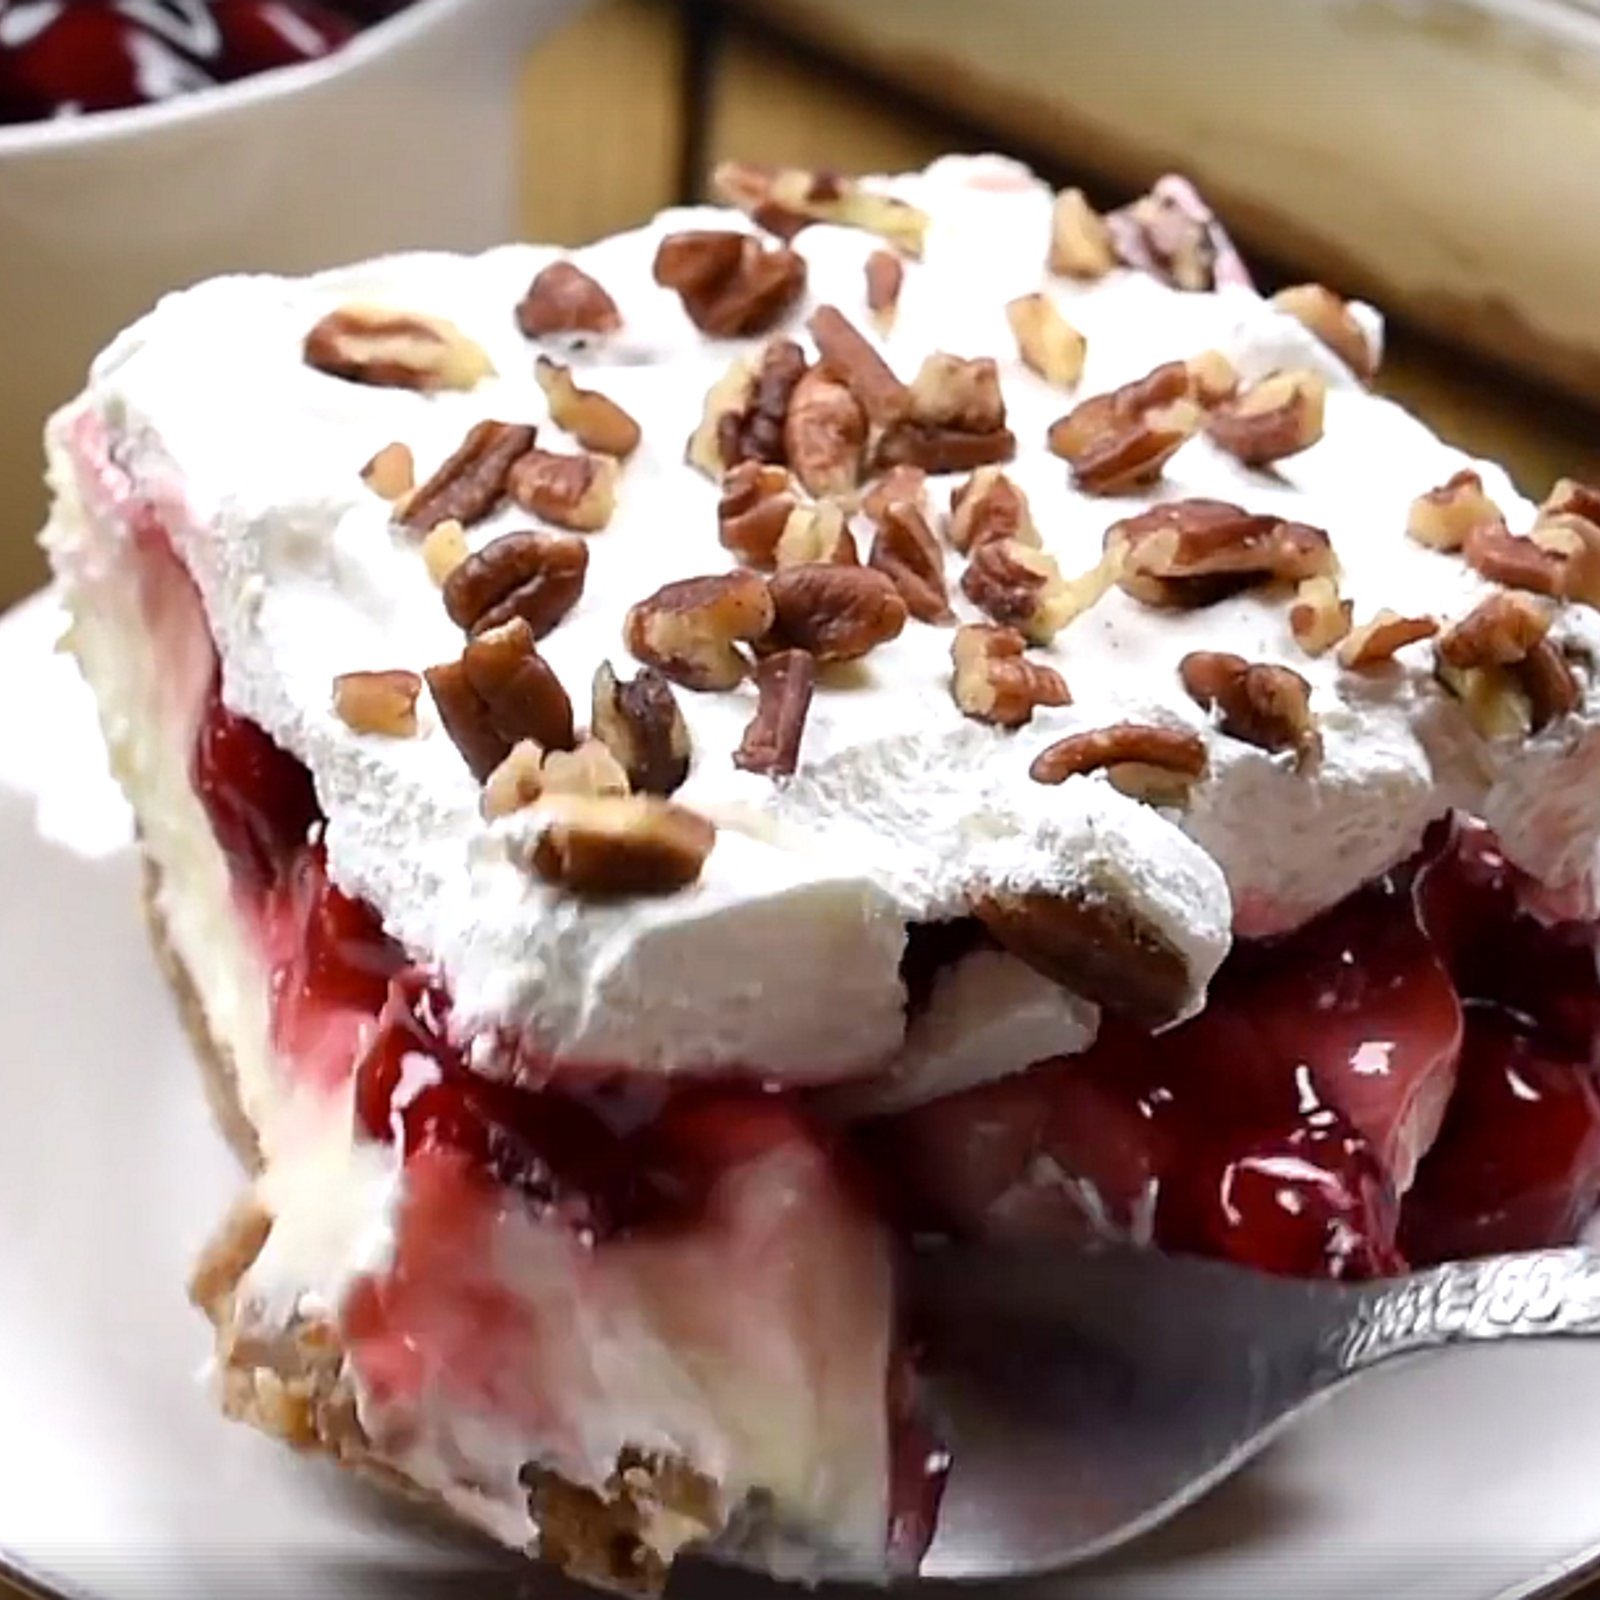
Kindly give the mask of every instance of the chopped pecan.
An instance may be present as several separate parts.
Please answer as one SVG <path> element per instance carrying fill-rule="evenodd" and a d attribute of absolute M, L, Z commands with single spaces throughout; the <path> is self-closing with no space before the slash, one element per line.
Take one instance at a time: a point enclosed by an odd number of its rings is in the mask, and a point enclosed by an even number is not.
<path fill-rule="evenodd" d="M 892 330 L 904 281 L 904 265 L 900 258 L 890 251 L 876 250 L 869 255 L 865 264 L 866 302 L 870 319 L 880 336 L 886 337 Z"/>
<path fill-rule="evenodd" d="M 807 372 L 793 390 L 783 428 L 784 456 L 801 485 L 814 496 L 847 495 L 859 485 L 868 426 L 864 410 L 848 388 L 819 367 Z"/>
<path fill-rule="evenodd" d="M 1311 333 L 1364 383 L 1370 383 L 1378 371 L 1379 353 L 1345 300 L 1324 285 L 1308 283 L 1285 288 L 1272 297 L 1271 304 L 1296 320 Z"/>
<path fill-rule="evenodd" d="M 1185 365 L 1189 375 L 1191 396 L 1204 408 L 1210 409 L 1232 399 L 1238 391 L 1239 376 L 1231 360 L 1223 353 L 1215 349 L 1207 349 L 1188 359 Z"/>
<path fill-rule="evenodd" d="M 884 428 L 907 416 L 911 403 L 911 390 L 896 376 L 864 336 L 833 305 L 821 305 L 806 324 L 817 347 L 822 368 L 847 386 L 860 404 L 871 425 Z"/>
<path fill-rule="evenodd" d="M 685 460 L 714 481 L 720 480 L 729 464 L 724 455 L 724 444 L 732 440 L 743 426 L 744 416 L 756 392 L 763 356 L 747 354 L 737 357 L 706 393 L 701 420 L 687 441 Z M 804 357 L 800 356 L 800 369 L 804 368 Z"/>
<path fill-rule="evenodd" d="M 726 161 L 713 170 L 711 190 L 720 199 L 741 209 L 757 224 L 787 240 L 810 222 L 832 223 L 877 234 L 908 256 L 920 257 L 929 220 L 925 212 L 900 199 L 863 187 L 857 180 L 832 172 L 788 168 L 770 169 Z"/>
<path fill-rule="evenodd" d="M 1309 655 L 1319 656 L 1346 637 L 1351 630 L 1352 603 L 1342 599 L 1332 576 L 1318 575 L 1300 580 L 1289 615 L 1291 630 L 1296 640 Z"/>
<path fill-rule="evenodd" d="M 512 466 L 535 445 L 535 428 L 487 419 L 472 426 L 462 444 L 406 502 L 401 519 L 406 527 L 425 533 L 450 518 L 467 527 L 489 516 L 503 499 Z"/>
<path fill-rule="evenodd" d="M 621 326 L 621 315 L 611 295 L 592 277 L 570 261 L 556 261 L 538 272 L 515 312 L 520 330 L 529 338 L 542 339 L 554 336 L 581 334 L 601 336 L 614 332 Z"/>
<path fill-rule="evenodd" d="M 1306 370 L 1283 370 L 1271 374 L 1211 411 L 1204 426 L 1213 442 L 1248 466 L 1264 466 L 1302 452 L 1322 438 L 1326 384 L 1320 375 Z"/>
<path fill-rule="evenodd" d="M 853 660 L 899 635 L 907 619 L 907 606 L 890 579 L 873 568 L 826 563 L 812 563 L 781 568 L 768 582 L 775 619 L 767 643 L 777 648 L 791 647 L 808 651 L 818 662 Z"/>
<path fill-rule="evenodd" d="M 540 355 L 535 366 L 535 376 L 549 403 L 551 421 L 572 435 L 584 449 L 621 459 L 631 455 L 640 443 L 641 430 L 634 418 L 608 396 L 577 386 L 568 367 Z"/>
<path fill-rule="evenodd" d="M 980 468 L 952 491 L 947 537 L 957 551 L 967 553 L 989 542 L 1008 540 L 1037 547 L 1040 540 L 1025 493 L 995 465 Z"/>
<path fill-rule="evenodd" d="M 770 570 L 776 563 L 777 545 L 798 502 L 788 470 L 783 467 L 746 459 L 732 468 L 724 479 L 717 512 L 720 542 L 749 566 Z"/>
<path fill-rule="evenodd" d="M 540 772 L 541 794 L 573 794 L 597 796 L 624 796 L 630 793 L 630 782 L 626 772 L 606 744 L 597 738 L 588 738 L 579 743 L 573 751 L 553 751 L 544 755 Z"/>
<path fill-rule="evenodd" d="M 394 441 L 380 448 L 362 468 L 360 476 L 367 487 L 384 500 L 395 502 L 411 492 L 415 484 L 414 458 L 411 449 L 404 442 Z"/>
<path fill-rule="evenodd" d="M 522 455 L 511 467 L 506 487 L 510 498 L 523 508 L 560 527 L 589 533 L 605 527 L 614 513 L 620 468 L 616 459 L 607 455 L 557 453 L 535 447 Z"/>
<path fill-rule="evenodd" d="M 1164 177 L 1145 196 L 1105 218 L 1118 258 L 1127 265 L 1150 273 L 1173 287 L 1188 291 L 1206 291 L 1228 281 L 1249 284 L 1249 276 L 1213 213 L 1190 184 L 1180 178 Z"/>
<path fill-rule="evenodd" d="M 1468 529 L 1462 549 L 1468 564 L 1489 581 L 1512 588 L 1549 596 L 1561 596 L 1565 590 L 1568 561 L 1561 552 L 1543 547 L 1531 538 L 1513 535 L 1503 522 L 1479 523 Z"/>
<path fill-rule="evenodd" d="M 570 749 L 575 741 L 571 704 L 554 672 L 539 654 L 531 628 L 519 617 L 470 639 L 459 660 L 431 668 L 424 674 L 446 731 L 479 781 L 484 781 L 520 741 L 531 738 L 544 749 Z"/>
<path fill-rule="evenodd" d="M 343 674 L 333 680 L 333 706 L 336 714 L 353 732 L 411 739 L 417 732 L 416 704 L 423 682 L 416 673 L 405 670 L 383 671 L 361 671 Z"/>
<path fill-rule="evenodd" d="M 1187 654 L 1179 663 L 1179 675 L 1185 691 L 1203 709 L 1216 711 L 1222 733 L 1270 752 L 1294 750 L 1303 763 L 1320 755 L 1320 741 L 1309 706 L 1310 686 L 1306 679 L 1286 666 L 1252 662 L 1228 652 L 1200 651 Z"/>
<path fill-rule="evenodd" d="M 926 473 L 921 469 L 907 465 L 901 465 L 890 469 L 870 484 L 861 499 L 861 510 L 873 521 L 880 521 L 889 506 L 899 503 L 907 504 L 924 513 L 927 509 Z"/>
<path fill-rule="evenodd" d="M 447 519 L 435 525 L 424 538 L 420 547 L 425 567 L 434 583 L 442 588 L 453 571 L 468 558 L 470 551 L 461 523 L 454 519 Z"/>
<path fill-rule="evenodd" d="M 754 235 L 731 232 L 681 232 L 661 239 L 652 270 L 657 283 L 678 293 L 688 316 L 703 333 L 718 337 L 741 337 L 767 332 L 779 322 L 802 295 L 806 281 L 805 259 L 783 246 L 767 250 Z"/>
<path fill-rule="evenodd" d="M 732 759 L 743 770 L 783 777 L 795 771 L 806 719 L 815 687 L 816 659 L 806 650 L 788 649 L 769 655 L 758 664 L 755 673 L 758 696 L 757 708 Z"/>
<path fill-rule="evenodd" d="M 1430 617 L 1407 617 L 1385 608 L 1378 611 L 1372 619 L 1353 628 L 1340 643 L 1337 653 L 1340 664 L 1350 670 L 1383 664 L 1393 659 L 1398 650 L 1410 644 L 1433 637 L 1438 631 L 1438 622 Z"/>
<path fill-rule="evenodd" d="M 931 474 L 970 471 L 982 466 L 1011 460 L 1016 454 L 1016 436 L 1008 429 L 1003 428 L 987 432 L 974 432 L 907 419 L 889 426 L 882 435 L 873 456 L 874 468 L 881 469 L 908 464 Z"/>
<path fill-rule="evenodd" d="M 353 303 L 339 308 L 323 317 L 305 336 L 302 354 L 307 365 L 335 377 L 369 385 L 426 391 L 471 389 L 495 371 L 485 351 L 454 324 L 440 317 Z"/>
<path fill-rule="evenodd" d="M 1205 740 L 1191 731 L 1171 726 L 1125 722 L 1069 736 L 1048 746 L 1036 756 L 1029 769 L 1030 778 L 1042 784 L 1056 785 L 1071 777 L 1107 770 L 1109 777 L 1124 767 L 1168 774 L 1171 784 L 1186 786 L 1203 777 L 1208 766 Z"/>
<path fill-rule="evenodd" d="M 969 433 L 986 434 L 1005 428 L 1006 408 L 1000 387 L 997 363 L 989 357 L 967 359 L 936 351 L 925 358 L 909 390 L 909 414 L 914 421 L 928 426 L 949 428 Z"/>
<path fill-rule="evenodd" d="M 486 778 L 480 800 L 480 812 L 486 820 L 493 820 L 510 814 L 534 803 L 543 791 L 542 769 L 545 753 L 534 740 L 519 741 Z"/>
<path fill-rule="evenodd" d="M 1025 658 L 1026 638 L 1013 628 L 971 623 L 958 628 L 952 646 L 952 692 L 958 708 L 968 717 L 1006 727 L 1018 727 L 1030 721 L 1036 706 L 1057 707 L 1071 704 L 1071 696 L 1064 679 L 1052 668 Z"/>
<path fill-rule="evenodd" d="M 667 584 L 628 611 L 624 633 L 625 644 L 636 657 L 685 687 L 701 690 L 729 689 L 742 681 L 749 667 L 737 643 L 762 638 L 774 624 L 774 601 L 760 575 L 741 571 L 724 575 L 696 577 Z"/>
<path fill-rule="evenodd" d="M 728 468 L 748 459 L 777 464 L 786 461 L 786 424 L 795 391 L 806 373 L 807 365 L 802 349 L 793 340 L 777 339 L 770 341 L 760 355 L 749 394 L 741 407 L 726 412 L 717 423 L 717 444 L 722 466 Z"/>
<path fill-rule="evenodd" d="M 537 639 L 547 636 L 571 609 L 583 591 L 589 557 L 586 541 L 571 535 L 523 530 L 502 535 L 457 565 L 443 584 L 443 600 L 447 614 L 461 629 L 475 634 L 521 616 Z"/>
<path fill-rule="evenodd" d="M 606 797 L 559 795 L 545 798 L 540 805 L 548 820 L 533 849 L 529 863 L 543 880 L 580 896 L 627 896 L 672 893 L 696 881 L 716 841 L 712 822 L 681 805 L 654 796 Z"/>
<path fill-rule="evenodd" d="M 1338 569 L 1327 533 L 1319 529 L 1248 512 L 1231 504 L 1201 498 L 1165 502 L 1140 515 L 1113 523 L 1105 535 L 1106 552 L 1116 558 L 1117 581 L 1124 590 L 1147 604 L 1169 607 L 1204 606 L 1252 584 L 1273 581 L 1299 583 L 1308 578 L 1333 575 Z"/>
<path fill-rule="evenodd" d="M 1582 696 L 1571 668 L 1547 636 L 1551 620 L 1550 612 L 1526 594 L 1499 591 L 1487 597 L 1465 617 L 1437 636 L 1437 676 L 1461 701 L 1478 730 L 1490 737 L 1541 730 L 1552 720 L 1577 708 Z"/>
<path fill-rule="evenodd" d="M 591 727 L 593 735 L 604 743 L 620 764 L 635 791 L 666 796 L 675 791 L 687 777 L 691 758 L 691 740 L 682 712 L 665 677 L 649 666 L 642 667 L 630 683 L 620 682 L 609 662 L 603 662 L 594 675 L 592 691 Z"/>
<path fill-rule="evenodd" d="M 962 588 L 968 599 L 1001 625 L 1018 628 L 1031 643 L 1043 644 L 1103 593 L 1106 585 L 1090 580 L 1085 589 L 1066 582 L 1054 557 L 1014 539 L 991 539 L 975 548 L 962 578 Z"/>
<path fill-rule="evenodd" d="M 1560 480 L 1540 508 L 1529 538 L 1541 549 L 1556 554 L 1565 562 L 1561 595 L 1600 608 L 1600 492 L 1572 480 Z"/>
<path fill-rule="evenodd" d="M 1069 188 L 1058 193 L 1053 201 L 1048 265 L 1051 272 L 1079 279 L 1097 279 L 1109 273 L 1117 265 L 1111 234 L 1104 220 L 1079 189 Z"/>
<path fill-rule="evenodd" d="M 1194 377 L 1186 363 L 1170 361 L 1141 379 L 1110 392 L 1087 399 L 1049 427 L 1048 448 L 1070 463 L 1079 486 L 1092 493 L 1116 493 L 1155 481 L 1172 455 L 1198 430 L 1203 413 L 1193 397 Z"/>
<path fill-rule="evenodd" d="M 1448 481 L 1417 498 L 1410 507 L 1406 527 L 1407 534 L 1415 541 L 1431 548 L 1446 551 L 1460 550 L 1475 527 L 1483 526 L 1504 526 L 1504 519 L 1499 507 L 1484 491 L 1481 478 L 1475 471 L 1464 469 L 1454 474 Z"/>
<path fill-rule="evenodd" d="M 1049 382 L 1064 388 L 1075 387 L 1082 375 L 1087 346 L 1084 336 L 1069 323 L 1046 294 L 1034 293 L 1010 301 L 1006 308 L 1008 323 L 1017 342 L 1019 354 L 1026 365 Z"/>
<path fill-rule="evenodd" d="M 898 590 L 911 616 L 926 623 L 947 622 L 951 617 L 942 550 L 922 511 L 909 502 L 895 501 L 885 506 L 868 556 L 869 564 L 888 576 Z"/>
<path fill-rule="evenodd" d="M 991 935 L 1009 953 L 1072 992 L 1149 1028 L 1175 1021 L 1190 1000 L 1191 981 L 1188 963 L 1163 930 L 1110 893 L 1023 891 L 990 894 L 975 904 L 972 911 Z"/>
<path fill-rule="evenodd" d="M 775 547 L 774 560 L 779 569 L 810 564 L 827 563 L 849 566 L 859 565 L 859 556 L 854 537 L 848 526 L 843 508 L 834 501 L 824 500 L 808 504 L 797 505 L 791 512 Z"/>

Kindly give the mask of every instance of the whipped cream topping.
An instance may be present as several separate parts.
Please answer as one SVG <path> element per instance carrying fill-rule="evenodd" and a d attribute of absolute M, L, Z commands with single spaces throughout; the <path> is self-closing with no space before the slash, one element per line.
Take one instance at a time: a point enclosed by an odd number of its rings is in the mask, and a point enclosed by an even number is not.
<path fill-rule="evenodd" d="M 75 420 L 94 414 L 118 464 L 159 511 L 200 589 L 223 662 L 225 698 L 309 765 L 326 815 L 329 868 L 339 886 L 372 902 L 395 937 L 445 974 L 463 1031 L 512 1033 L 538 1053 L 647 1069 L 752 1067 L 775 1078 L 826 1080 L 892 1068 L 906 1028 L 898 967 L 908 922 L 957 915 L 995 889 L 1107 896 L 1132 909 L 1185 957 L 1195 1007 L 1233 932 L 1275 932 L 1300 923 L 1412 851 L 1427 821 L 1454 803 L 1486 816 L 1519 862 L 1575 902 L 1589 903 L 1600 814 L 1600 700 L 1585 669 L 1581 710 L 1528 741 L 1484 742 L 1433 680 L 1429 646 L 1412 646 L 1382 671 L 1356 675 L 1298 648 L 1282 596 L 1251 592 L 1194 612 L 1155 612 L 1115 590 L 1036 654 L 1063 672 L 1075 699 L 1012 733 L 964 720 L 950 697 L 950 630 L 917 624 L 817 690 L 796 776 L 781 782 L 736 770 L 730 757 L 754 708 L 754 690 L 678 695 L 694 744 L 693 771 L 676 797 L 720 823 L 701 882 L 674 896 L 603 906 L 559 896 L 516 863 L 514 847 L 534 819 L 481 820 L 477 786 L 425 703 L 416 740 L 356 735 L 332 713 L 330 681 L 343 671 L 427 667 L 461 648 L 416 547 L 357 474 L 377 448 L 404 440 L 425 476 L 486 416 L 539 423 L 541 444 L 563 449 L 511 310 L 552 250 L 516 245 L 475 257 L 405 255 L 301 280 L 229 277 L 168 298 L 99 358 L 88 389 L 51 427 L 59 472 Z M 1183 294 L 1132 271 L 1084 285 L 1045 277 L 1050 192 L 1007 162 L 955 157 L 881 185 L 931 214 L 925 260 L 909 264 L 886 359 L 908 380 L 930 351 L 997 358 L 1019 455 L 1005 470 L 1028 495 L 1044 543 L 1070 575 L 1094 565 L 1106 526 L 1161 499 L 1207 495 L 1328 530 L 1359 622 L 1380 609 L 1459 617 L 1488 590 L 1460 559 L 1416 546 L 1402 532 L 1411 498 L 1472 464 L 1517 529 L 1534 514 L 1496 466 L 1468 461 L 1399 408 L 1370 394 L 1301 326 L 1243 287 Z M 701 207 L 570 254 L 620 305 L 622 330 L 577 356 L 580 382 L 612 396 L 643 425 L 644 444 L 623 469 L 614 521 L 594 536 L 583 599 L 540 647 L 581 709 L 599 661 L 634 670 L 620 637 L 624 610 L 664 582 L 731 566 L 716 537 L 716 488 L 682 460 L 705 394 L 741 346 L 703 338 L 649 270 L 660 237 L 687 228 L 748 228 L 740 215 Z M 1153 491 L 1124 499 L 1084 496 L 1043 442 L 1047 425 L 1076 401 L 1208 348 L 1222 349 L 1247 379 L 1286 365 L 1317 368 L 1330 382 L 1323 440 L 1270 472 L 1252 471 L 1199 437 L 1182 447 Z M 306 367 L 300 343 L 320 316 L 353 300 L 446 316 L 486 348 L 499 374 L 469 392 L 428 396 L 352 385 Z M 1092 777 L 1045 789 L 1027 779 L 1028 762 L 1047 742 L 1123 719 L 1186 725 L 1207 735 L 1211 769 L 1184 812 L 1151 810 Z M 1309 680 L 1325 757 L 1311 772 L 1219 734 L 1178 683 L 1177 662 L 1197 648 L 1287 664 Z M 1044 287 L 1089 343 L 1083 382 L 1068 396 L 1023 368 L 1004 317 L 1006 300 Z M 794 241 L 810 270 L 794 337 L 812 306 L 832 302 L 865 328 L 863 261 L 879 241 L 862 232 L 814 225 Z M 969 1076 L 971 1049 L 949 1039 L 916 1046 L 936 1090 Z M 1600 620 L 1567 607 L 1555 636 L 1585 654 L 1600 651 Z M 944 1011 L 977 1040 L 996 1014 L 968 996 Z M 470 532 L 473 548 L 534 519 L 509 508 Z M 82 548 L 69 528 L 57 537 L 57 561 L 70 573 Z M 1059 1050 L 1080 1046 L 1093 1032 L 1063 1016 Z M 1028 1064 L 998 1051 L 990 1075 Z M 959 480 L 932 480 L 935 506 Z"/>

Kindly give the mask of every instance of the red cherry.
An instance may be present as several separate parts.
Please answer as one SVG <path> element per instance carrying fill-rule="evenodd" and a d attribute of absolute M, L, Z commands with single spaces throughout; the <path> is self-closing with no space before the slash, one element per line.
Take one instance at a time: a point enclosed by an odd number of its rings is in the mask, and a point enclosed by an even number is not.
<path fill-rule="evenodd" d="M 1550 1055 L 1545 1035 L 1501 1008 L 1470 1006 L 1458 1087 L 1437 1143 L 1421 1165 L 1416 1184 L 1404 1202 L 1401 1237 L 1407 1255 L 1419 1263 L 1572 1243 L 1600 1201 L 1600 1094 L 1587 1064 Z"/>
<path fill-rule="evenodd" d="M 320 59 L 346 43 L 357 31 L 355 23 L 335 10 L 309 0 L 211 0 L 211 10 L 221 39 L 216 71 L 222 79 L 232 80 L 284 66 Z"/>
<path fill-rule="evenodd" d="M 310 776 L 304 766 L 273 742 L 257 724 L 231 711 L 221 701 L 220 676 L 214 676 L 198 729 L 191 764 L 191 779 L 239 887 L 258 893 L 271 886 L 301 849 L 320 813 Z"/>
<path fill-rule="evenodd" d="M 324 849 L 318 844 L 302 850 L 289 867 L 282 892 L 288 911 L 287 935 L 281 943 L 290 951 L 290 965 L 279 980 L 282 988 L 328 1005 L 365 1011 L 375 1017 L 385 1003 L 390 979 L 404 964 L 403 950 L 384 933 L 380 920 L 369 906 L 344 894 L 328 879 Z"/>
<path fill-rule="evenodd" d="M 1326 1109 L 1274 1134 L 1256 1135 L 1188 1151 L 1164 1184 L 1157 1214 L 1156 1241 L 1162 1248 L 1218 1257 L 1277 1274 L 1308 1277 L 1363 1278 L 1400 1271 L 1404 1265 L 1394 1244 L 1398 1213 L 1394 1189 L 1369 1144 L 1336 1113 Z"/>

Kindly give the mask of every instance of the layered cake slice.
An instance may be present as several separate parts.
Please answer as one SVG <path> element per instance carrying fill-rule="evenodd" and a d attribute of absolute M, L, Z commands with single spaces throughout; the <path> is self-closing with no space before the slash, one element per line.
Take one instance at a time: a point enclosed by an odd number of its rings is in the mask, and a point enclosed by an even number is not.
<path fill-rule="evenodd" d="M 880 1578 L 916 1568 L 951 1460 L 895 1306 L 895 1255 L 911 1235 L 1060 1239 L 1121 1238 L 1299 1273 L 1349 1275 L 1577 1233 L 1600 1194 L 1594 927 L 1600 812 L 1600 495 L 1565 483 L 1538 507 L 1367 388 L 1380 360 L 1377 318 L 1313 285 L 1262 298 L 1197 195 L 1174 179 L 1108 218 L 994 157 L 879 181 L 725 168 L 722 209 L 681 210 L 590 248 L 397 257 L 301 280 L 229 277 L 171 297 L 114 343 L 48 432 L 55 507 L 46 538 L 148 865 L 150 920 L 251 1181 L 196 1273 L 228 1411 L 436 1500 L 508 1543 L 610 1584 L 657 1585 L 680 1548 L 709 1546 L 800 1575 Z"/>

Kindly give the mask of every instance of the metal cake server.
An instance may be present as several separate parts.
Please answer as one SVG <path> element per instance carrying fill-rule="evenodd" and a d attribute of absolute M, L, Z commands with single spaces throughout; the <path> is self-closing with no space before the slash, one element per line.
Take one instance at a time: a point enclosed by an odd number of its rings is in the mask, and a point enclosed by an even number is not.
<path fill-rule="evenodd" d="M 1400 1279 L 1349 1285 L 1280 1279 L 1213 1262 L 1126 1250 L 1064 1255 L 1059 1248 L 935 1247 L 915 1253 L 907 1267 L 907 1294 L 924 1355 L 920 1365 L 953 1459 L 936 1535 L 920 1570 L 929 1579 L 998 1579 L 1058 1571 L 1115 1548 L 1162 1523 L 1246 1463 L 1290 1423 L 1348 1380 L 1385 1361 L 1451 1345 L 1509 1339 L 1600 1334 L 1600 1252 L 1575 1248 L 1495 1257 L 1431 1269 Z"/>

